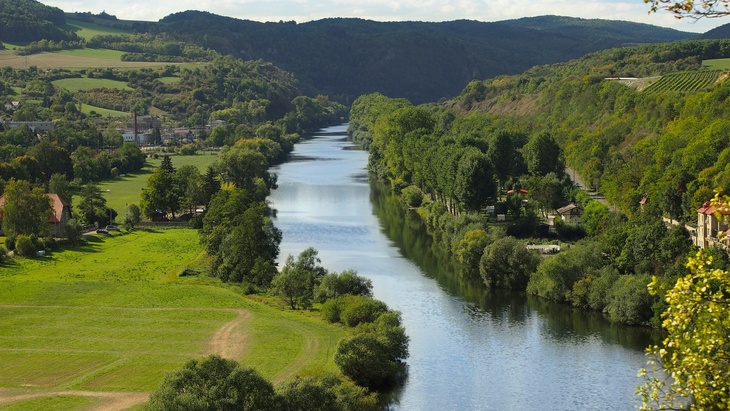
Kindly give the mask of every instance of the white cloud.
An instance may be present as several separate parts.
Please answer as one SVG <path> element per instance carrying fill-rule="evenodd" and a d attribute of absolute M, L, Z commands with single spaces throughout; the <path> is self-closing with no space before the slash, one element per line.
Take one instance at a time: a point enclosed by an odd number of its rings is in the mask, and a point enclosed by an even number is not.
<path fill-rule="evenodd" d="M 557 0 L 428 0 L 246 0 L 132 0 L 111 2 L 98 0 L 40 0 L 45 4 L 58 7 L 68 12 L 76 11 L 97 13 L 104 11 L 121 19 L 156 21 L 169 14 L 189 10 L 199 10 L 232 17 L 260 21 L 294 20 L 300 22 L 330 17 L 356 17 L 384 21 L 420 20 L 425 21 L 447 21 L 461 19 L 492 21 L 544 15 L 562 15 L 574 17 L 624 20 L 645 23 L 693 32 L 704 32 L 723 24 L 730 23 L 730 19 L 705 19 L 695 22 L 689 19 L 678 20 L 666 12 L 648 14 L 648 6 L 641 0 L 595 0 L 591 1 Z"/>

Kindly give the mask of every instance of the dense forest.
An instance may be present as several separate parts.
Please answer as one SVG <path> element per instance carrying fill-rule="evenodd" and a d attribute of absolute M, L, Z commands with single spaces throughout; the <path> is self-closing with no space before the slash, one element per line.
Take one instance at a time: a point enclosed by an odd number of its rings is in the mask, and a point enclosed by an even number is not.
<path fill-rule="evenodd" d="M 728 40 L 710 40 L 630 47 L 597 52 L 568 63 L 536 67 L 518 76 L 505 76 L 470 83 L 457 98 L 438 105 L 415 106 L 405 99 L 391 99 L 379 94 L 363 96 L 352 105 L 349 133 L 370 150 L 369 169 L 399 192 L 405 204 L 417 210 L 437 243 L 461 265 L 461 276 L 484 281 L 488 286 L 523 290 L 542 297 L 604 312 L 612 321 L 659 326 L 665 306 L 662 294 L 687 272 L 686 259 L 695 253 L 690 234 L 683 224 L 667 226 L 661 217 L 693 225 L 697 218 L 696 209 L 713 197 L 714 189 L 727 189 L 728 84 L 724 75 L 708 87 L 692 91 L 647 91 L 623 83 L 616 78 L 655 77 L 679 71 L 702 72 L 702 60 L 730 55 Z M 570 200 L 584 209 L 581 224 L 557 222 L 553 234 L 540 222 Z M 525 250 L 524 242 L 557 241 L 574 244 L 551 258 L 542 259 Z M 594 189 L 604 193 L 613 210 L 574 187 L 563 166 L 573 166 Z M 727 268 L 727 253 L 714 249 L 714 263 L 716 268 Z M 483 212 L 489 207 L 509 218 L 501 223 Z M 657 294 L 651 296 L 646 288 L 653 275 L 658 278 Z"/>
<path fill-rule="evenodd" d="M 634 23 L 545 17 L 539 20 L 522 20 L 488 23 L 467 20 L 439 23 L 407 22 L 379 22 L 356 19 L 327 19 L 299 24 L 295 22 L 263 23 L 234 19 L 201 12 L 181 12 L 166 17 L 149 30 L 162 30 L 208 48 L 249 59 L 263 58 L 297 74 L 306 93 L 323 93 L 344 102 L 350 102 L 359 95 L 377 91 L 393 97 L 405 97 L 417 104 L 453 96 L 471 80 L 521 72 L 535 65 L 553 63 L 579 57 L 588 52 L 630 43 L 674 41 L 689 38 L 691 34 Z"/>
<path fill-rule="evenodd" d="M 75 33 L 63 30 L 66 20 L 64 11 L 58 8 L 46 6 L 34 0 L 0 0 L 0 39 L 9 42 L 28 42 L 41 40 L 66 41 L 79 39 Z"/>
<path fill-rule="evenodd" d="M 68 14 L 69 21 L 82 21 L 126 31 L 130 34 L 99 35 L 87 40 L 85 47 L 104 47 L 127 52 L 123 59 L 133 61 L 208 61 L 216 55 L 231 55 L 248 60 L 263 59 L 293 73 L 300 81 L 300 87 L 306 95 L 324 94 L 337 101 L 349 104 L 359 95 L 376 92 L 395 97 L 406 97 L 417 104 L 457 95 L 469 81 L 504 74 L 517 74 L 533 66 L 568 60 L 592 51 L 629 44 L 664 42 L 691 38 L 697 35 L 649 25 L 617 21 L 593 20 L 549 16 L 490 23 L 465 20 L 439 23 L 407 22 L 379 22 L 357 19 L 326 19 L 299 24 L 293 21 L 261 23 L 194 11 L 171 14 L 157 22 L 129 22 L 104 14 L 76 13 Z M 27 44 L 22 52 L 52 50 L 48 45 Z M 77 47 L 66 43 L 63 47 Z"/>

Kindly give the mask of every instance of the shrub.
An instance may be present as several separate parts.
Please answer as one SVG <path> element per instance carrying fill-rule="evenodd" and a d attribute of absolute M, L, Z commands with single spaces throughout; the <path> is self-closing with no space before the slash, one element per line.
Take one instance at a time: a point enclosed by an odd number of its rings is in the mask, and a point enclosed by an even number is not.
<path fill-rule="evenodd" d="M 608 298 L 608 303 L 605 310 L 610 320 L 627 324 L 642 324 L 647 322 L 653 316 L 652 307 L 653 299 L 649 294 L 647 286 L 651 281 L 651 276 L 647 275 L 622 275 L 614 284 L 610 291 Z"/>
<path fill-rule="evenodd" d="M 248 410 L 277 410 L 279 401 L 270 382 L 261 377 L 254 369 L 241 366 L 237 362 L 216 356 L 210 356 L 200 361 L 191 359 L 183 368 L 167 376 L 162 384 L 151 396 L 150 400 L 145 409 L 150 411 L 161 410 L 229 410 L 235 409 Z"/>
<path fill-rule="evenodd" d="M 9 259 L 8 252 L 9 252 L 7 248 L 3 245 L 0 245 L 0 264 L 7 262 Z"/>
<path fill-rule="evenodd" d="M 324 302 L 321 308 L 321 313 L 324 319 L 331 323 L 335 323 L 340 322 L 342 307 L 343 303 L 341 298 L 333 298 L 335 299 L 330 299 Z"/>
<path fill-rule="evenodd" d="M 400 315 L 396 312 L 389 312 L 380 316 L 374 323 L 362 324 L 356 330 L 357 334 L 341 341 L 335 355 L 335 362 L 343 373 L 357 384 L 372 390 L 390 388 L 402 381 L 406 373 L 404 361 L 408 356 L 408 338 L 400 324 Z"/>
<path fill-rule="evenodd" d="M 349 294 L 349 295 L 372 296 L 372 282 L 368 279 L 358 276 L 356 271 L 352 270 L 346 270 L 341 273 L 330 273 L 325 275 L 322 279 L 320 284 L 315 290 L 314 299 L 318 302 L 324 302 L 329 299 L 340 297 Z"/>
<path fill-rule="evenodd" d="M 512 237 L 505 237 L 495 241 L 486 247 L 480 260 L 479 267 L 480 274 L 485 284 L 490 287 L 522 290 L 526 287 L 531 276 L 536 270 L 541 261 L 540 257 L 535 253 L 526 249 L 524 244 Z"/>
<path fill-rule="evenodd" d="M 407 206 L 416 208 L 421 206 L 423 199 L 423 193 L 418 187 L 414 185 L 410 185 L 402 190 L 401 195 L 403 201 Z"/>
<path fill-rule="evenodd" d="M 298 376 L 282 385 L 278 392 L 284 404 L 284 409 L 293 411 L 330 410 L 375 411 L 381 409 L 378 405 L 376 396 L 369 393 L 365 390 L 350 383 L 346 383 L 336 376 L 328 375 L 323 377 L 315 376 L 302 377 Z"/>
<path fill-rule="evenodd" d="M 82 239 L 82 227 L 76 219 L 70 219 L 64 228 L 64 234 L 70 244 L 74 245 L 80 243 Z"/>
<path fill-rule="evenodd" d="M 26 235 L 18 235 L 15 242 L 15 248 L 17 253 L 22 256 L 27 257 L 34 257 L 36 253 L 36 247 L 33 243 L 32 239 Z"/>
<path fill-rule="evenodd" d="M 351 327 L 355 327 L 361 323 L 368 323 L 373 322 L 381 315 L 388 311 L 387 305 L 381 301 L 369 297 L 353 296 L 342 296 L 343 304 L 340 316 L 341 322 Z"/>

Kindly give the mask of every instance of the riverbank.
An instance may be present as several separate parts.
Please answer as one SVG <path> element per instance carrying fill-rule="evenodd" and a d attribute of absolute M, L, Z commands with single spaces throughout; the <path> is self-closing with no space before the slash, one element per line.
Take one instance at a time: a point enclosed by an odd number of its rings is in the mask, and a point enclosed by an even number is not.
<path fill-rule="evenodd" d="M 281 260 L 288 254 L 296 255 L 309 245 L 316 248 L 324 266 L 335 271 L 353 269 L 373 282 L 375 297 L 401 312 L 404 326 L 410 338 L 407 380 L 391 406 L 395 410 L 436 410 L 441 409 L 532 410 L 549 404 L 556 409 L 580 411 L 587 409 L 631 409 L 640 400 L 633 394 L 640 382 L 635 372 L 645 365 L 644 348 L 655 340 L 651 330 L 610 324 L 599 313 L 587 312 L 517 292 L 487 290 L 482 284 L 466 282 L 434 253 L 418 216 L 404 210 L 401 201 L 369 182 L 366 166 L 368 155 L 346 140 L 346 126 L 328 128 L 296 146 L 288 162 L 272 169 L 278 176 L 278 187 L 269 198 L 276 212 L 275 225 L 283 231 Z"/>

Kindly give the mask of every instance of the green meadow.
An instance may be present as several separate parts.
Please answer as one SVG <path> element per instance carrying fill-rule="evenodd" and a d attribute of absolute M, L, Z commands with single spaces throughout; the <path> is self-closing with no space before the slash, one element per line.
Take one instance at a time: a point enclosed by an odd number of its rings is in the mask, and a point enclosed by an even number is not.
<path fill-rule="evenodd" d="M 148 165 L 143 168 L 140 172 L 109 180 L 99 183 L 99 187 L 107 201 L 107 205 L 117 211 L 123 217 L 127 205 L 132 203 L 139 204 L 142 189 L 146 188 L 146 181 L 149 176 L 161 163 L 162 156 L 157 159 L 147 158 Z M 173 166 L 176 168 L 186 165 L 194 165 L 200 170 L 201 174 L 205 173 L 208 166 L 213 164 L 218 159 L 217 152 L 207 152 L 190 156 L 171 155 Z M 80 199 L 75 195 L 73 200 L 76 204 Z"/>
<path fill-rule="evenodd" d="M 720 59 L 703 60 L 702 65 L 712 70 L 717 70 L 730 71 L 730 58 L 724 58 Z"/>
<path fill-rule="evenodd" d="M 73 31 L 81 37 L 87 40 L 91 39 L 94 35 L 119 34 L 130 34 L 130 31 L 87 22 L 71 19 L 67 19 L 67 23 L 64 29 Z"/>
<path fill-rule="evenodd" d="M 92 114 L 92 111 L 101 117 L 105 117 L 109 118 L 114 117 L 128 117 L 131 115 L 127 112 L 125 112 L 98 107 L 86 104 L 82 104 L 80 108 L 82 113 L 88 115 Z"/>
<path fill-rule="evenodd" d="M 72 92 L 101 88 L 124 90 L 132 90 L 132 88 L 128 86 L 126 82 L 107 79 L 82 77 L 80 78 L 71 78 L 56 80 L 51 83 L 56 87 L 60 87 Z"/>
<path fill-rule="evenodd" d="M 312 313 L 287 311 L 274 299 L 245 297 L 237 285 L 223 284 L 205 275 L 182 277 L 178 275 L 184 268 L 205 266 L 205 259 L 196 230 L 170 229 L 148 232 L 114 233 L 108 236 L 90 235 L 85 245 L 34 259 L 19 259 L 0 267 L 0 340 L 0 409 L 84 409 L 109 393 L 136 396 L 152 391 L 160 384 L 165 374 L 178 368 L 189 359 L 217 353 L 254 367 L 277 384 L 300 373 L 336 372 L 333 357 L 337 341 L 343 337 L 344 329 L 326 323 Z M 45 398 L 24 398 L 29 392 Z"/>

